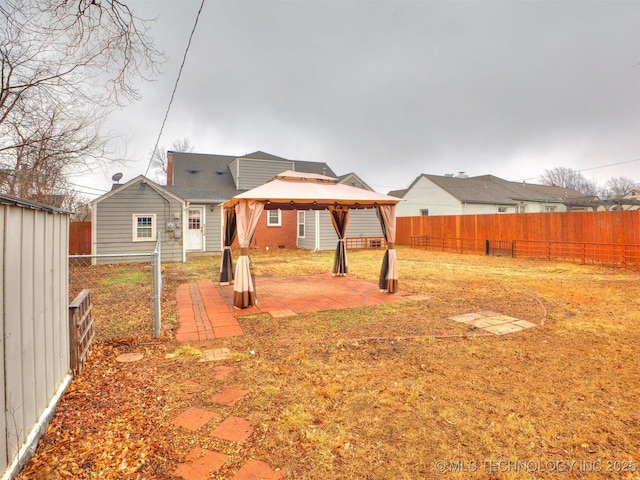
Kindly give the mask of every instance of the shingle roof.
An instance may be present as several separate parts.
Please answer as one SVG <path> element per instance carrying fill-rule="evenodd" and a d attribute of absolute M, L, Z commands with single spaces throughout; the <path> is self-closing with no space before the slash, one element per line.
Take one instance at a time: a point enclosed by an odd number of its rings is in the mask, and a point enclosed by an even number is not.
<path fill-rule="evenodd" d="M 388 195 L 397 197 L 398 198 L 404 198 L 404 197 L 409 190 L 408 188 L 406 189 L 396 190 L 390 191 L 389 190 Z"/>
<path fill-rule="evenodd" d="M 174 172 L 174 185 L 166 187 L 173 193 L 187 200 L 204 200 L 214 202 L 223 202 L 243 191 L 236 188 L 229 166 L 237 158 L 264 160 L 276 160 L 293 162 L 296 171 L 307 173 L 321 174 L 329 176 L 336 176 L 332 169 L 324 162 L 312 162 L 296 160 L 290 160 L 263 152 L 257 151 L 240 157 L 225 155 L 173 152 Z"/>
<path fill-rule="evenodd" d="M 512 205 L 521 201 L 554 202 L 561 202 L 569 199 L 582 198 L 582 194 L 573 189 L 520 182 L 508 181 L 492 175 L 486 175 L 474 177 L 457 177 L 422 174 L 411 185 L 408 190 L 421 178 L 426 178 L 437 185 L 460 201 L 466 203 L 479 203 Z"/>

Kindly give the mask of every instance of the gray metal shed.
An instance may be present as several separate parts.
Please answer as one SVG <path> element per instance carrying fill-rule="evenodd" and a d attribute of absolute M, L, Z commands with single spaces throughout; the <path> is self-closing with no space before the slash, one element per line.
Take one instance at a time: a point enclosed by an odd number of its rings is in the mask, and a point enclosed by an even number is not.
<path fill-rule="evenodd" d="M 69 215 L 64 211 L 51 207 L 0 194 L 0 256 L 3 268 L 0 277 L 0 303 L 2 307 L 0 326 L 0 358 L 3 363 L 0 370 L 0 471 L 4 472 L 3 478 L 12 478 L 30 457 L 40 437 L 46 428 L 62 395 L 71 381 L 69 354 L 68 297 L 68 249 Z"/>

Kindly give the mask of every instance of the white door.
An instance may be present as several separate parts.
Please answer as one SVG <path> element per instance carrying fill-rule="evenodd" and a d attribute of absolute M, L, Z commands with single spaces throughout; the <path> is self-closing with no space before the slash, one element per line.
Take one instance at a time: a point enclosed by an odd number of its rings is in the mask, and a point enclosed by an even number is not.
<path fill-rule="evenodd" d="M 189 207 L 187 211 L 187 228 L 185 238 L 186 246 L 186 250 L 197 250 L 202 251 L 204 246 L 204 207 Z"/>

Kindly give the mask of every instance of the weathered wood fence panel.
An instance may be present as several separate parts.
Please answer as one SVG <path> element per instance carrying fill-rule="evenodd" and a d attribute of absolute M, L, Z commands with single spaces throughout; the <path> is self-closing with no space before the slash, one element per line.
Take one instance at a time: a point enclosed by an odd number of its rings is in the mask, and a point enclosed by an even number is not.
<path fill-rule="evenodd" d="M 74 300 L 69 306 L 69 328 L 70 350 L 70 368 L 76 374 L 82 371 L 85 362 L 87 358 L 95 335 L 93 327 L 93 320 L 91 294 L 90 289 L 84 289 Z"/>

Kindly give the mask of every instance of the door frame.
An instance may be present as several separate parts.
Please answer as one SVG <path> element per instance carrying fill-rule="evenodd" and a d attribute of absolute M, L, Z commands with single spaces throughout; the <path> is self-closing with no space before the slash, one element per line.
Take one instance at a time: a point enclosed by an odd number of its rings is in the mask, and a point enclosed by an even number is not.
<path fill-rule="evenodd" d="M 185 252 L 191 252 L 206 251 L 206 209 L 204 205 L 195 205 L 187 204 L 186 208 L 185 223 L 185 230 L 184 228 L 185 236 Z M 189 230 L 189 210 L 200 210 L 201 214 L 200 220 L 201 230 L 201 237 L 202 247 L 197 249 L 189 248 L 188 242 Z"/>

